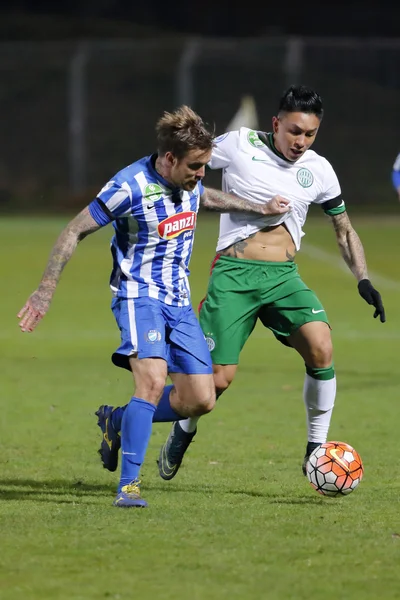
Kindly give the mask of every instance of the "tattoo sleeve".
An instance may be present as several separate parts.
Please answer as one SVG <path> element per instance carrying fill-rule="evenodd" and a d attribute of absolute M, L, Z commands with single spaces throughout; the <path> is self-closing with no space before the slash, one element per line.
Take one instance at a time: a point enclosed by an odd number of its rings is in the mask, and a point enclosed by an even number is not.
<path fill-rule="evenodd" d="M 100 228 L 100 227 L 90 214 L 87 206 L 67 225 L 58 238 L 52 250 L 45 270 L 39 286 L 39 290 L 42 295 L 47 295 L 51 298 L 65 266 L 71 257 L 79 242 L 87 236 Z"/>
<path fill-rule="evenodd" d="M 345 212 L 338 215 L 332 216 L 331 219 L 336 235 L 337 242 L 342 256 L 348 266 L 358 281 L 364 279 L 368 279 L 368 274 L 364 250 L 360 238 L 352 226 L 349 219 L 348 214 Z"/>
<path fill-rule="evenodd" d="M 204 192 L 201 198 L 201 204 L 208 210 L 219 212 L 261 212 L 261 210 L 257 204 L 253 202 L 219 190 L 210 188 L 204 188 Z"/>

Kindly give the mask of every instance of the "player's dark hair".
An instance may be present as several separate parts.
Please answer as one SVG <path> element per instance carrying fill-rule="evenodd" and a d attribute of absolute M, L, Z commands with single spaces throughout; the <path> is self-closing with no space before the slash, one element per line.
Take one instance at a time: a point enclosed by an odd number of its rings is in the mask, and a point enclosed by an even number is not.
<path fill-rule="evenodd" d="M 165 112 L 156 124 L 157 140 L 157 148 L 159 156 L 163 156 L 168 151 L 173 153 L 176 158 L 183 158 L 191 149 L 197 149 L 206 151 L 212 149 L 215 132 L 208 129 L 199 115 L 193 111 L 190 107 L 183 105 L 171 113 Z"/>
<path fill-rule="evenodd" d="M 321 97 L 316 91 L 306 86 L 300 85 L 299 86 L 291 85 L 286 91 L 280 99 L 278 113 L 289 112 L 301 112 L 311 114 L 315 114 L 322 122 L 324 111 Z"/>

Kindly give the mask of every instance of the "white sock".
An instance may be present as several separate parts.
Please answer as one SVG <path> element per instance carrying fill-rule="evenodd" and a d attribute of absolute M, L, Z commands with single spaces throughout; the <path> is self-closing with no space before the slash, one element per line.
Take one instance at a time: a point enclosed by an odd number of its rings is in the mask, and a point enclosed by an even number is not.
<path fill-rule="evenodd" d="M 187 433 L 191 433 L 195 431 L 197 426 L 197 423 L 200 417 L 191 417 L 193 418 L 188 418 L 184 420 L 179 420 L 179 424 L 183 431 Z"/>
<path fill-rule="evenodd" d="M 322 443 L 326 442 L 336 395 L 336 377 L 328 380 L 318 380 L 306 374 L 304 383 L 303 396 L 306 409 L 308 436 L 308 442 Z"/>

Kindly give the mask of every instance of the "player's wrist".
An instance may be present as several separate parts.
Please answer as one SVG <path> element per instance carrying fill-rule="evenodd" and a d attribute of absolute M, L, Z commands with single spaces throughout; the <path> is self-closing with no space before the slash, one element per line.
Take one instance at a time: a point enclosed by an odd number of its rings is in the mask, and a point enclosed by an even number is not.
<path fill-rule="evenodd" d="M 370 289 L 372 286 L 371 282 L 368 277 L 363 277 L 363 278 L 359 280 L 357 285 L 360 292 L 364 289 Z"/>

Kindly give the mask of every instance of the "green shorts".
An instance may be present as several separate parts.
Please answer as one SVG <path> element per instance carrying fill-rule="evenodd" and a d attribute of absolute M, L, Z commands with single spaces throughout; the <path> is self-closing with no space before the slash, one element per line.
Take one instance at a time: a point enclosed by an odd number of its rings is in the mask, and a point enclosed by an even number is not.
<path fill-rule="evenodd" d="M 220 256 L 213 265 L 206 296 L 200 307 L 199 320 L 210 350 L 214 364 L 238 364 L 240 352 L 255 326 L 258 319 L 273 332 L 277 339 L 290 346 L 287 338 L 305 323 L 312 321 L 321 321 L 329 324 L 325 310 L 314 292 L 309 289 L 299 276 L 297 265 L 292 262 L 269 262 L 249 260 Z"/>

